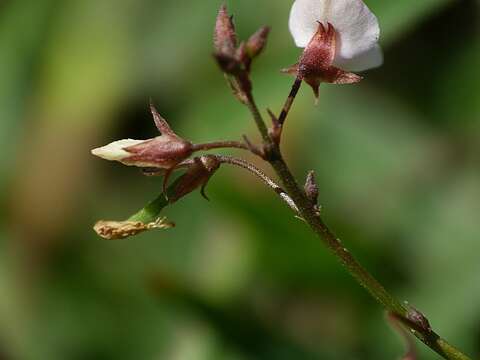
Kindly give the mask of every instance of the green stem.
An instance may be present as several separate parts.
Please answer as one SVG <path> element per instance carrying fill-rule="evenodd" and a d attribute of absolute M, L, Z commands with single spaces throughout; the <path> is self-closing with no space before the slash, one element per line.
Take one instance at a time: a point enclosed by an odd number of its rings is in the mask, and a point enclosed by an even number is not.
<path fill-rule="evenodd" d="M 148 204 L 143 208 L 129 218 L 127 221 L 140 222 L 147 224 L 155 221 L 159 216 L 162 210 L 168 205 L 168 201 L 165 198 L 163 191 L 159 196 Z"/>
<path fill-rule="evenodd" d="M 265 148 L 271 150 L 267 159 L 281 180 L 286 190 L 297 206 L 300 214 L 311 228 L 360 285 L 366 289 L 374 299 L 378 302 L 388 311 L 397 315 L 415 336 L 445 359 L 452 360 L 470 360 L 470 358 L 451 345 L 430 329 L 420 327 L 408 320 L 409 309 L 386 290 L 356 259 L 322 220 L 314 206 L 308 199 L 303 190 L 298 184 L 288 166 L 284 160 L 279 147 L 270 137 L 262 116 L 251 95 L 247 98 L 251 99 L 247 105 L 250 110 L 264 141 Z M 289 110 L 293 102 L 293 98 L 289 100 Z"/>
<path fill-rule="evenodd" d="M 149 203 L 143 208 L 133 215 L 127 219 L 127 221 L 140 222 L 147 224 L 156 221 L 160 214 L 163 209 L 170 204 L 162 191 L 154 200 Z M 181 178 L 177 178 L 167 189 L 167 195 L 172 196 L 175 189 Z"/>

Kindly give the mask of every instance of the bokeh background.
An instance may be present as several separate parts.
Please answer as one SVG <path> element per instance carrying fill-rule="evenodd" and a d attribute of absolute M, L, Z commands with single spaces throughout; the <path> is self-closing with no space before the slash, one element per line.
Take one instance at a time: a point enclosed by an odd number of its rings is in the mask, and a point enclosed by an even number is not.
<path fill-rule="evenodd" d="M 157 134 L 146 107 L 150 96 L 178 133 L 196 142 L 218 139 L 236 139 L 244 133 L 257 138 L 246 109 L 235 101 L 212 59 L 212 29 L 220 0 L 1 0 L 0 5 L 0 241 L 0 358 L 13 360 L 154 359 L 180 360 L 313 359 L 398 359 L 403 351 L 402 341 L 386 324 L 382 310 L 349 276 L 319 242 L 270 191 L 240 170 L 226 168 L 217 173 L 209 187 L 210 203 L 195 193 L 164 212 L 178 226 L 172 230 L 147 233 L 125 241 L 107 242 L 97 237 L 91 228 L 97 219 L 123 220 L 159 193 L 162 179 L 142 177 L 139 171 L 92 157 L 90 149 L 120 138 L 148 138 Z M 315 107 L 310 89 L 302 88 L 286 128 L 284 151 L 299 178 L 312 168 L 317 172 L 325 218 L 354 253 L 395 294 L 426 313 L 436 331 L 473 356 L 480 355 L 480 41 L 479 2 L 474 0 L 367 0 L 381 22 L 385 66 L 368 73 L 360 86 L 322 86 L 319 106 Z M 280 109 L 292 82 L 278 70 L 295 62 L 299 54 L 288 32 L 287 21 L 291 1 L 229 0 L 241 38 L 246 38 L 264 23 L 273 26 L 268 49 L 254 67 L 255 93 L 262 108 Z M 439 358 L 419 345 L 420 360 Z"/>

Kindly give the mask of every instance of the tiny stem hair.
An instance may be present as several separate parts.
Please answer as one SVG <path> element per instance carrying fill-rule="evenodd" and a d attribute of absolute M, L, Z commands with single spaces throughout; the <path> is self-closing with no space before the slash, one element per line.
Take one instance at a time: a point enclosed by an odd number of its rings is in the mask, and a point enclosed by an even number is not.
<path fill-rule="evenodd" d="M 262 171 L 254 165 L 250 163 L 245 160 L 228 156 L 216 155 L 217 159 L 222 163 L 228 164 L 240 167 L 248 171 L 254 175 L 258 178 L 264 183 L 278 194 L 283 201 L 297 214 L 299 214 L 299 210 L 295 203 L 287 193 L 276 183 Z"/>

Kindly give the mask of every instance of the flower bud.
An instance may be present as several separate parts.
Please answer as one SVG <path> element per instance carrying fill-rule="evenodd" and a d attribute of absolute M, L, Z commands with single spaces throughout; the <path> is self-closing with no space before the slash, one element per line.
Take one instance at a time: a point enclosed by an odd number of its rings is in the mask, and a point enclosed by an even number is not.
<path fill-rule="evenodd" d="M 145 168 L 160 168 L 169 169 L 173 167 L 190 156 L 193 152 L 193 147 L 191 143 L 181 138 L 172 131 L 165 119 L 163 119 L 152 105 L 151 110 L 155 123 L 162 135 L 148 140 L 138 140 L 126 139 L 113 142 L 103 147 L 92 150 L 92 154 L 107 160 L 118 161 L 129 166 L 135 166 Z"/>
<path fill-rule="evenodd" d="M 310 171 L 307 176 L 306 181 L 304 186 L 304 190 L 307 197 L 311 202 L 312 204 L 317 205 L 318 202 L 319 192 L 318 186 L 316 182 L 315 175 L 314 171 Z"/>
<path fill-rule="evenodd" d="M 408 306 L 408 308 L 407 319 L 414 325 L 419 329 L 423 331 L 429 332 L 433 331 L 428 320 L 423 313 L 422 313 L 416 309 L 411 306 Z"/>
<path fill-rule="evenodd" d="M 242 70 L 242 63 L 238 60 L 237 55 L 233 56 L 229 54 L 218 52 L 220 53 L 215 53 L 214 56 L 216 60 L 218 65 L 224 73 L 231 75 L 236 75 L 234 76 L 241 74 Z"/>
<path fill-rule="evenodd" d="M 232 58 L 235 56 L 235 52 L 237 41 L 236 33 L 232 17 L 228 15 L 227 9 L 224 3 L 220 8 L 217 16 L 214 34 L 214 45 L 216 54 L 222 54 L 231 56 Z"/>
<path fill-rule="evenodd" d="M 248 54 L 252 59 L 258 56 L 263 50 L 265 48 L 270 30 L 270 28 L 266 26 L 261 28 L 250 37 L 246 44 L 246 47 Z"/>
<path fill-rule="evenodd" d="M 185 174 L 180 177 L 176 186 L 169 194 L 169 200 L 172 204 L 181 198 L 197 189 L 197 188 L 201 187 L 201 194 L 208 200 L 204 191 L 207 184 L 211 177 L 219 167 L 221 163 L 214 155 L 206 155 L 195 158 L 193 164 L 188 169 Z"/>

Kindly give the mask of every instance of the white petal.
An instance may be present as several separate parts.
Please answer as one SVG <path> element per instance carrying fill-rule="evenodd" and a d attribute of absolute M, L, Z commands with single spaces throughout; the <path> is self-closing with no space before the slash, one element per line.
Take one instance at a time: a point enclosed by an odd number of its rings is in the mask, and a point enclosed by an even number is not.
<path fill-rule="evenodd" d="M 362 0 L 296 0 L 291 10 L 289 24 L 290 30 L 297 46 L 302 47 L 306 47 L 318 28 L 317 20 L 323 23 L 331 22 L 338 34 L 337 49 L 336 59 L 340 62 L 347 61 L 363 54 L 370 50 L 377 44 L 380 32 L 378 21 L 374 14 L 369 10 Z"/>
<path fill-rule="evenodd" d="M 383 64 L 383 53 L 381 47 L 377 44 L 372 48 L 364 53 L 357 56 L 351 59 L 337 59 L 334 61 L 334 65 L 344 70 L 357 72 L 378 67 Z"/>
<path fill-rule="evenodd" d="M 146 140 L 122 139 L 124 140 L 119 140 L 102 147 L 94 149 L 90 152 L 94 155 L 107 160 L 116 161 L 120 161 L 132 155 L 123 149 L 124 148 L 142 143 Z"/>
<path fill-rule="evenodd" d="M 323 6 L 326 1 L 320 0 L 296 0 L 293 5 L 290 13 L 289 24 L 290 31 L 294 39 L 296 45 L 299 47 L 305 48 L 308 44 L 318 29 L 318 25 L 317 21 L 323 21 L 322 15 L 323 11 Z"/>

